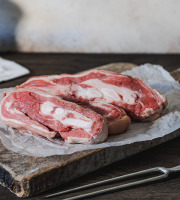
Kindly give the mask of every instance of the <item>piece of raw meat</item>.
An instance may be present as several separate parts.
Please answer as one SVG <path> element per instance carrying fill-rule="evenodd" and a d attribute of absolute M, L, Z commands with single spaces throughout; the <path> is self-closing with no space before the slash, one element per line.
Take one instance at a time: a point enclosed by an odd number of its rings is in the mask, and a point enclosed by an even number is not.
<path fill-rule="evenodd" d="M 63 100 L 60 97 L 45 93 L 44 92 L 31 89 L 17 89 L 7 93 L 5 93 L 0 105 L 0 118 L 4 124 L 25 131 L 29 131 L 35 134 L 43 136 L 49 138 L 53 138 L 59 135 L 68 143 L 96 143 L 103 142 L 107 138 L 108 132 L 107 128 L 107 124 L 103 117 L 95 112 L 89 109 L 80 106 L 74 103 Z"/>
<path fill-rule="evenodd" d="M 89 108 L 95 111 L 100 114 L 107 119 L 108 125 L 108 131 L 109 135 L 122 133 L 126 130 L 131 122 L 131 120 L 124 110 L 122 109 L 107 103 L 105 101 L 99 100 L 101 101 L 96 100 L 88 101 L 89 100 L 84 101 L 80 101 L 75 98 L 71 98 L 68 94 L 68 93 L 71 89 L 68 85 L 65 89 L 64 86 L 53 84 L 53 83 L 49 81 L 50 82 L 47 81 L 48 76 L 39 76 L 41 77 L 34 77 L 29 79 L 33 81 L 30 84 L 26 83 L 26 82 L 20 86 L 16 87 L 19 88 L 23 87 L 26 88 L 32 88 L 44 91 L 53 94 L 61 96 L 65 99 L 71 101 L 75 102 L 81 105 Z M 60 76 L 56 75 L 55 76 L 51 76 L 51 78 L 60 78 L 58 77 Z M 65 91 L 66 94 L 63 94 L 62 90 Z M 42 80 L 43 77 L 45 77 L 46 80 Z M 38 78 L 37 82 L 36 78 Z"/>
<path fill-rule="evenodd" d="M 87 105 L 87 107 L 88 107 L 96 112 L 100 114 L 107 119 L 108 125 L 108 134 L 110 135 L 123 133 L 128 127 L 131 122 L 131 120 L 124 110 L 113 105 L 109 104 L 105 102 L 99 101 L 89 101 Z"/>
<path fill-rule="evenodd" d="M 19 87 L 28 88 L 33 88 L 51 93 L 57 95 L 59 95 L 71 101 L 80 102 L 86 104 L 93 101 L 100 101 L 105 102 L 124 109 L 128 116 L 129 116 L 134 120 L 147 121 L 151 121 L 159 117 L 160 114 L 165 107 L 166 103 L 166 98 L 157 91 L 148 86 L 141 80 L 137 78 L 133 78 L 129 76 L 103 70 L 91 70 L 79 74 L 71 75 L 66 74 L 45 76 L 33 77 L 28 80 L 23 84 Z"/>

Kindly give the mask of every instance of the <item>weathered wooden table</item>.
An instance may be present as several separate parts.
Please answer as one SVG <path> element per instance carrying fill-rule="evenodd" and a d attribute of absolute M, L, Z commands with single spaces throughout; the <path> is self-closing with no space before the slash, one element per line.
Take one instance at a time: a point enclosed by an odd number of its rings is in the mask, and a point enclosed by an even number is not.
<path fill-rule="evenodd" d="M 105 64 L 115 62 L 129 62 L 137 64 L 149 63 L 160 64 L 164 66 L 168 71 L 172 71 L 179 67 L 180 67 L 180 55 L 126 55 L 102 54 L 98 55 L 78 54 L 22 54 L 8 53 L 0 55 L 5 58 L 13 60 L 25 66 L 31 70 L 31 76 L 45 74 L 74 73 Z M 65 189 L 90 183 L 117 176 L 120 174 L 124 174 L 152 167 L 159 166 L 171 167 L 180 164 L 180 152 L 179 148 L 180 144 L 180 137 L 173 140 L 141 153 L 121 161 L 85 176 L 64 185 L 60 189 Z M 91 199 L 157 199 L 180 199 L 180 176 L 176 175 L 176 176 L 164 181 L 140 187 L 101 196 L 92 198 Z M 5 200 L 13 200 L 20 199 L 1 186 L 0 185 L 0 199 Z M 0 88 L 14 86 L 19 84 L 26 80 L 28 76 L 5 82 L 0 84 Z M 37 200 L 44 196 L 40 195 L 33 198 L 27 198 Z M 98 189 L 106 188 L 108 186 L 103 186 Z M 54 199 L 60 199 L 60 197 L 55 197 Z M 94 191 L 94 189 L 92 189 L 87 192 Z M 51 192 L 59 190 L 58 189 L 51 191 Z M 64 195 L 63 198 L 69 195 Z M 81 194 L 77 192 L 76 194 Z"/>

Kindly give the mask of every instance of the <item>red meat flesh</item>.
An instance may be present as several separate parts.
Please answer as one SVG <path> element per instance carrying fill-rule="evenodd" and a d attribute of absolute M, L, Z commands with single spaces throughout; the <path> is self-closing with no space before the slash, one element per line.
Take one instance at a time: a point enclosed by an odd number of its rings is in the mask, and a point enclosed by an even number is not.
<path fill-rule="evenodd" d="M 122 109 L 110 104 L 106 103 L 107 102 L 95 101 L 89 101 L 88 106 L 90 108 L 96 112 L 100 114 L 106 118 L 108 122 L 117 121 L 115 120 L 122 119 L 126 114 L 126 112 Z"/>
<path fill-rule="evenodd" d="M 59 135 L 69 143 L 96 143 L 104 141 L 107 137 L 107 129 L 106 124 L 102 116 L 91 110 L 82 107 L 74 103 L 63 100 L 59 97 L 35 90 L 18 89 L 4 95 L 0 108 L 0 117 L 3 122 L 7 125 L 16 128 L 24 130 L 30 130 L 32 133 L 44 136 L 48 138 L 52 138 Z"/>
<path fill-rule="evenodd" d="M 19 87 L 28 88 L 33 88 L 52 93 L 52 94 L 59 95 L 69 100 L 74 101 L 81 103 L 89 104 L 94 101 L 101 101 L 118 107 L 124 109 L 131 118 L 135 120 L 146 120 L 153 119 L 153 116 L 158 115 L 162 111 L 166 104 L 166 98 L 157 91 L 153 89 L 148 86 L 141 80 L 137 78 L 133 78 L 129 76 L 123 75 L 116 73 L 103 70 L 92 70 L 74 75 L 70 75 L 66 74 L 58 75 L 45 76 L 35 77 L 31 78 Z"/>

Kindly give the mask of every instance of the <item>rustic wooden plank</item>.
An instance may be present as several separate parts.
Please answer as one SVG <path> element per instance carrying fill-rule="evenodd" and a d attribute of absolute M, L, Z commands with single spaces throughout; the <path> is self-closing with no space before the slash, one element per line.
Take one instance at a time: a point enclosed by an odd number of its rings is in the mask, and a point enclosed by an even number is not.
<path fill-rule="evenodd" d="M 177 69 L 172 71 L 171 74 L 176 80 L 180 81 L 180 68 Z"/>
<path fill-rule="evenodd" d="M 36 158 L 19 154 L 6 150 L 1 143 L 0 145 L 0 172 L 1 178 L 0 180 L 2 184 L 7 187 L 16 194 L 23 197 L 35 195 L 52 188 L 60 185 L 66 182 L 90 172 L 105 166 L 139 152 L 157 145 L 161 143 L 169 140 L 180 135 L 179 129 L 172 134 L 164 137 L 160 139 L 138 143 L 134 143 L 133 145 L 127 145 L 123 147 L 115 147 L 107 148 L 96 150 L 80 152 L 75 153 L 71 155 L 57 156 L 53 156 L 46 158 Z M 109 65 L 101 66 L 101 69 L 103 69 L 120 72 L 128 69 L 132 69 L 135 65 L 128 63 L 114 63 Z"/>
<path fill-rule="evenodd" d="M 105 65 L 100 66 L 93 69 L 98 69 L 111 71 L 119 73 L 122 73 L 123 71 L 130 70 L 137 66 L 137 65 L 130 63 L 124 63 L 121 62 L 117 63 L 112 63 Z"/>

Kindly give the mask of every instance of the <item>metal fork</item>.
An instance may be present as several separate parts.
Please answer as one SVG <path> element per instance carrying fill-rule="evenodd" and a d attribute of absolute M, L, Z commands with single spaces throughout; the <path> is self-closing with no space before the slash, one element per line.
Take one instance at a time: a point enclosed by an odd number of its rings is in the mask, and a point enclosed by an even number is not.
<path fill-rule="evenodd" d="M 94 183 L 86 185 L 79 187 L 74 188 L 60 192 L 59 192 L 45 196 L 44 198 L 48 198 L 69 193 L 78 191 L 91 188 L 94 187 L 110 183 L 131 178 L 136 178 L 136 177 L 144 175 L 144 176 L 152 173 L 159 172 L 163 174 L 157 176 L 157 175 L 151 178 L 147 178 L 142 180 L 136 181 L 121 185 L 105 189 L 97 191 L 84 194 L 68 198 L 64 199 L 65 200 L 69 200 L 82 199 L 98 195 L 115 191 L 122 189 L 125 189 L 133 186 L 137 186 L 143 184 L 148 183 L 167 178 L 169 175 L 170 174 L 176 172 L 180 172 L 180 165 L 179 165 L 172 168 L 158 167 L 153 168 L 137 172 L 109 179 Z"/>

